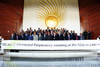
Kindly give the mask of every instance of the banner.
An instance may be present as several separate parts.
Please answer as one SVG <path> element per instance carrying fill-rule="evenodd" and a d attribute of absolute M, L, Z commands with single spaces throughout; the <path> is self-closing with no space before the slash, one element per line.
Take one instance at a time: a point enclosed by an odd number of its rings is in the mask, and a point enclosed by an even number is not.
<path fill-rule="evenodd" d="M 25 41 L 21 40 L 16 41 L 18 40 L 5 40 L 3 41 L 2 41 L 1 45 L 1 49 L 12 49 L 27 50 L 99 50 L 100 48 L 100 41 L 98 40 L 69 40 L 71 41 L 67 40 L 69 41 L 64 40 L 66 41 L 62 40 L 64 41 L 35 41 L 23 40 Z"/>

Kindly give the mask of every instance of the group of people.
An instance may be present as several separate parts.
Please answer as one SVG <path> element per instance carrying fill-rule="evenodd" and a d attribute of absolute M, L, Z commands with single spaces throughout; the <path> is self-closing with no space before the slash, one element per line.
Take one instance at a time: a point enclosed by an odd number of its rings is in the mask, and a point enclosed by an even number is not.
<path fill-rule="evenodd" d="M 72 31 L 68 32 L 70 31 L 64 28 L 58 29 L 55 28 L 53 29 L 46 28 L 48 29 L 42 29 L 38 28 L 36 31 L 36 29 L 32 30 L 31 26 L 29 29 L 28 27 L 26 31 L 22 30 L 21 30 L 19 34 L 14 32 L 14 33 L 11 34 L 10 40 L 84 40 L 91 39 L 91 33 L 89 33 L 86 31 L 82 33 L 79 34 L 81 35 L 76 35 L 78 34 L 74 32 L 76 31 Z"/>

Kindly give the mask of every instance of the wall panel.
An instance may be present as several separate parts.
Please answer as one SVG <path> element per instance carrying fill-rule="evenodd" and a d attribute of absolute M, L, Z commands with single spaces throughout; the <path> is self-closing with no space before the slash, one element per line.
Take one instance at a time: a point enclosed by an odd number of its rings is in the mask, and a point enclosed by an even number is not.
<path fill-rule="evenodd" d="M 22 23 L 23 11 L 23 6 L 24 8 L 23 4 L 24 6 L 24 0 L 0 0 L 0 33 L 4 38 L 5 39 L 9 39 L 10 38 L 10 34 L 14 32 L 19 32 L 19 29 L 17 31 L 17 28 L 20 28 L 20 27 Z M 19 23 L 20 22 L 20 25 L 18 25 Z M 21 21 L 20 18 L 19 17 L 21 17 Z M 19 15 L 21 16 L 16 16 Z M 18 20 L 19 22 L 17 22 Z"/>
<path fill-rule="evenodd" d="M 92 38 L 95 39 L 100 35 L 100 0 L 79 0 L 79 10 L 80 10 L 80 17 L 82 18 L 80 20 L 81 21 L 82 27 L 84 29 L 82 31 L 84 31 L 85 29 L 86 28 L 87 31 L 91 31 L 92 32 Z M 84 25 L 86 25 L 84 26 Z M 86 27 L 85 27 L 86 26 Z"/>

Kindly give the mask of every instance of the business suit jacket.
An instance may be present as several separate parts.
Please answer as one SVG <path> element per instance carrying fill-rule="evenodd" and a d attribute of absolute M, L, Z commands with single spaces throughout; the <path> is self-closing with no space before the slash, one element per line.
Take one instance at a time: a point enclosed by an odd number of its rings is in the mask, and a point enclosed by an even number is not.
<path fill-rule="evenodd" d="M 54 36 L 53 34 L 53 40 L 59 40 L 59 35 L 58 34 Z"/>
<path fill-rule="evenodd" d="M 28 38 L 28 40 L 33 40 L 33 36 L 31 35 L 29 35 Z"/>
<path fill-rule="evenodd" d="M 71 39 L 70 35 L 65 35 L 65 40 L 71 40 Z"/>
<path fill-rule="evenodd" d="M 82 36 L 78 36 L 78 40 L 84 40 L 84 37 Z"/>
<path fill-rule="evenodd" d="M 64 38 L 63 34 L 60 34 L 59 36 L 59 40 L 64 40 Z"/>
<path fill-rule="evenodd" d="M 24 34 L 24 40 L 28 40 L 28 34 Z"/>
<path fill-rule="evenodd" d="M 75 40 L 76 40 L 76 36 L 74 32 L 72 35 L 72 39 Z"/>
<path fill-rule="evenodd" d="M 70 33 L 70 40 L 73 40 L 73 33 Z"/>
<path fill-rule="evenodd" d="M 14 36 L 13 38 L 11 35 L 10 40 L 14 40 Z"/>
<path fill-rule="evenodd" d="M 52 40 L 52 36 L 50 35 L 48 35 L 48 40 Z"/>
<path fill-rule="evenodd" d="M 42 35 L 38 35 L 38 40 L 43 40 L 43 36 Z"/>
<path fill-rule="evenodd" d="M 87 31 L 84 31 L 83 34 L 85 40 L 87 40 Z"/>
<path fill-rule="evenodd" d="M 48 40 L 48 35 L 46 34 L 43 35 L 43 40 Z"/>

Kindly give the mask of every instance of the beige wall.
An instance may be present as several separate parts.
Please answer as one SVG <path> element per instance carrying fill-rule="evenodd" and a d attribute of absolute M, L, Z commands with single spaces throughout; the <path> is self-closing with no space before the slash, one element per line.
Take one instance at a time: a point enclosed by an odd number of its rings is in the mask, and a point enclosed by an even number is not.
<path fill-rule="evenodd" d="M 32 29 L 37 29 L 39 27 L 43 29 L 47 28 L 46 27 L 45 22 L 45 18 L 49 15 L 51 15 L 53 15 L 53 11 L 54 13 L 55 11 L 54 15 L 55 15 L 57 16 L 59 20 L 57 28 L 67 28 L 69 30 L 75 30 L 79 35 L 80 31 L 80 20 L 79 13 L 78 0 L 54 0 L 56 1 L 52 0 L 50 0 L 52 1 L 48 0 L 49 2 L 48 4 L 47 0 L 44 0 L 44 2 L 41 1 L 43 0 L 24 0 L 24 9 L 23 24 L 23 29 L 25 30 L 30 27 L 32 27 Z M 46 7 L 47 9 L 48 10 L 44 9 L 42 7 Z M 46 11 L 50 11 L 51 13 L 51 14 L 50 13 L 48 14 L 48 12 Z M 48 9 L 48 5 L 50 6 L 51 5 L 50 9 L 49 7 Z M 58 8 L 57 12 L 55 9 L 57 9 Z M 40 4 L 42 3 L 43 5 Z M 40 9 L 41 7 L 42 9 Z"/>

